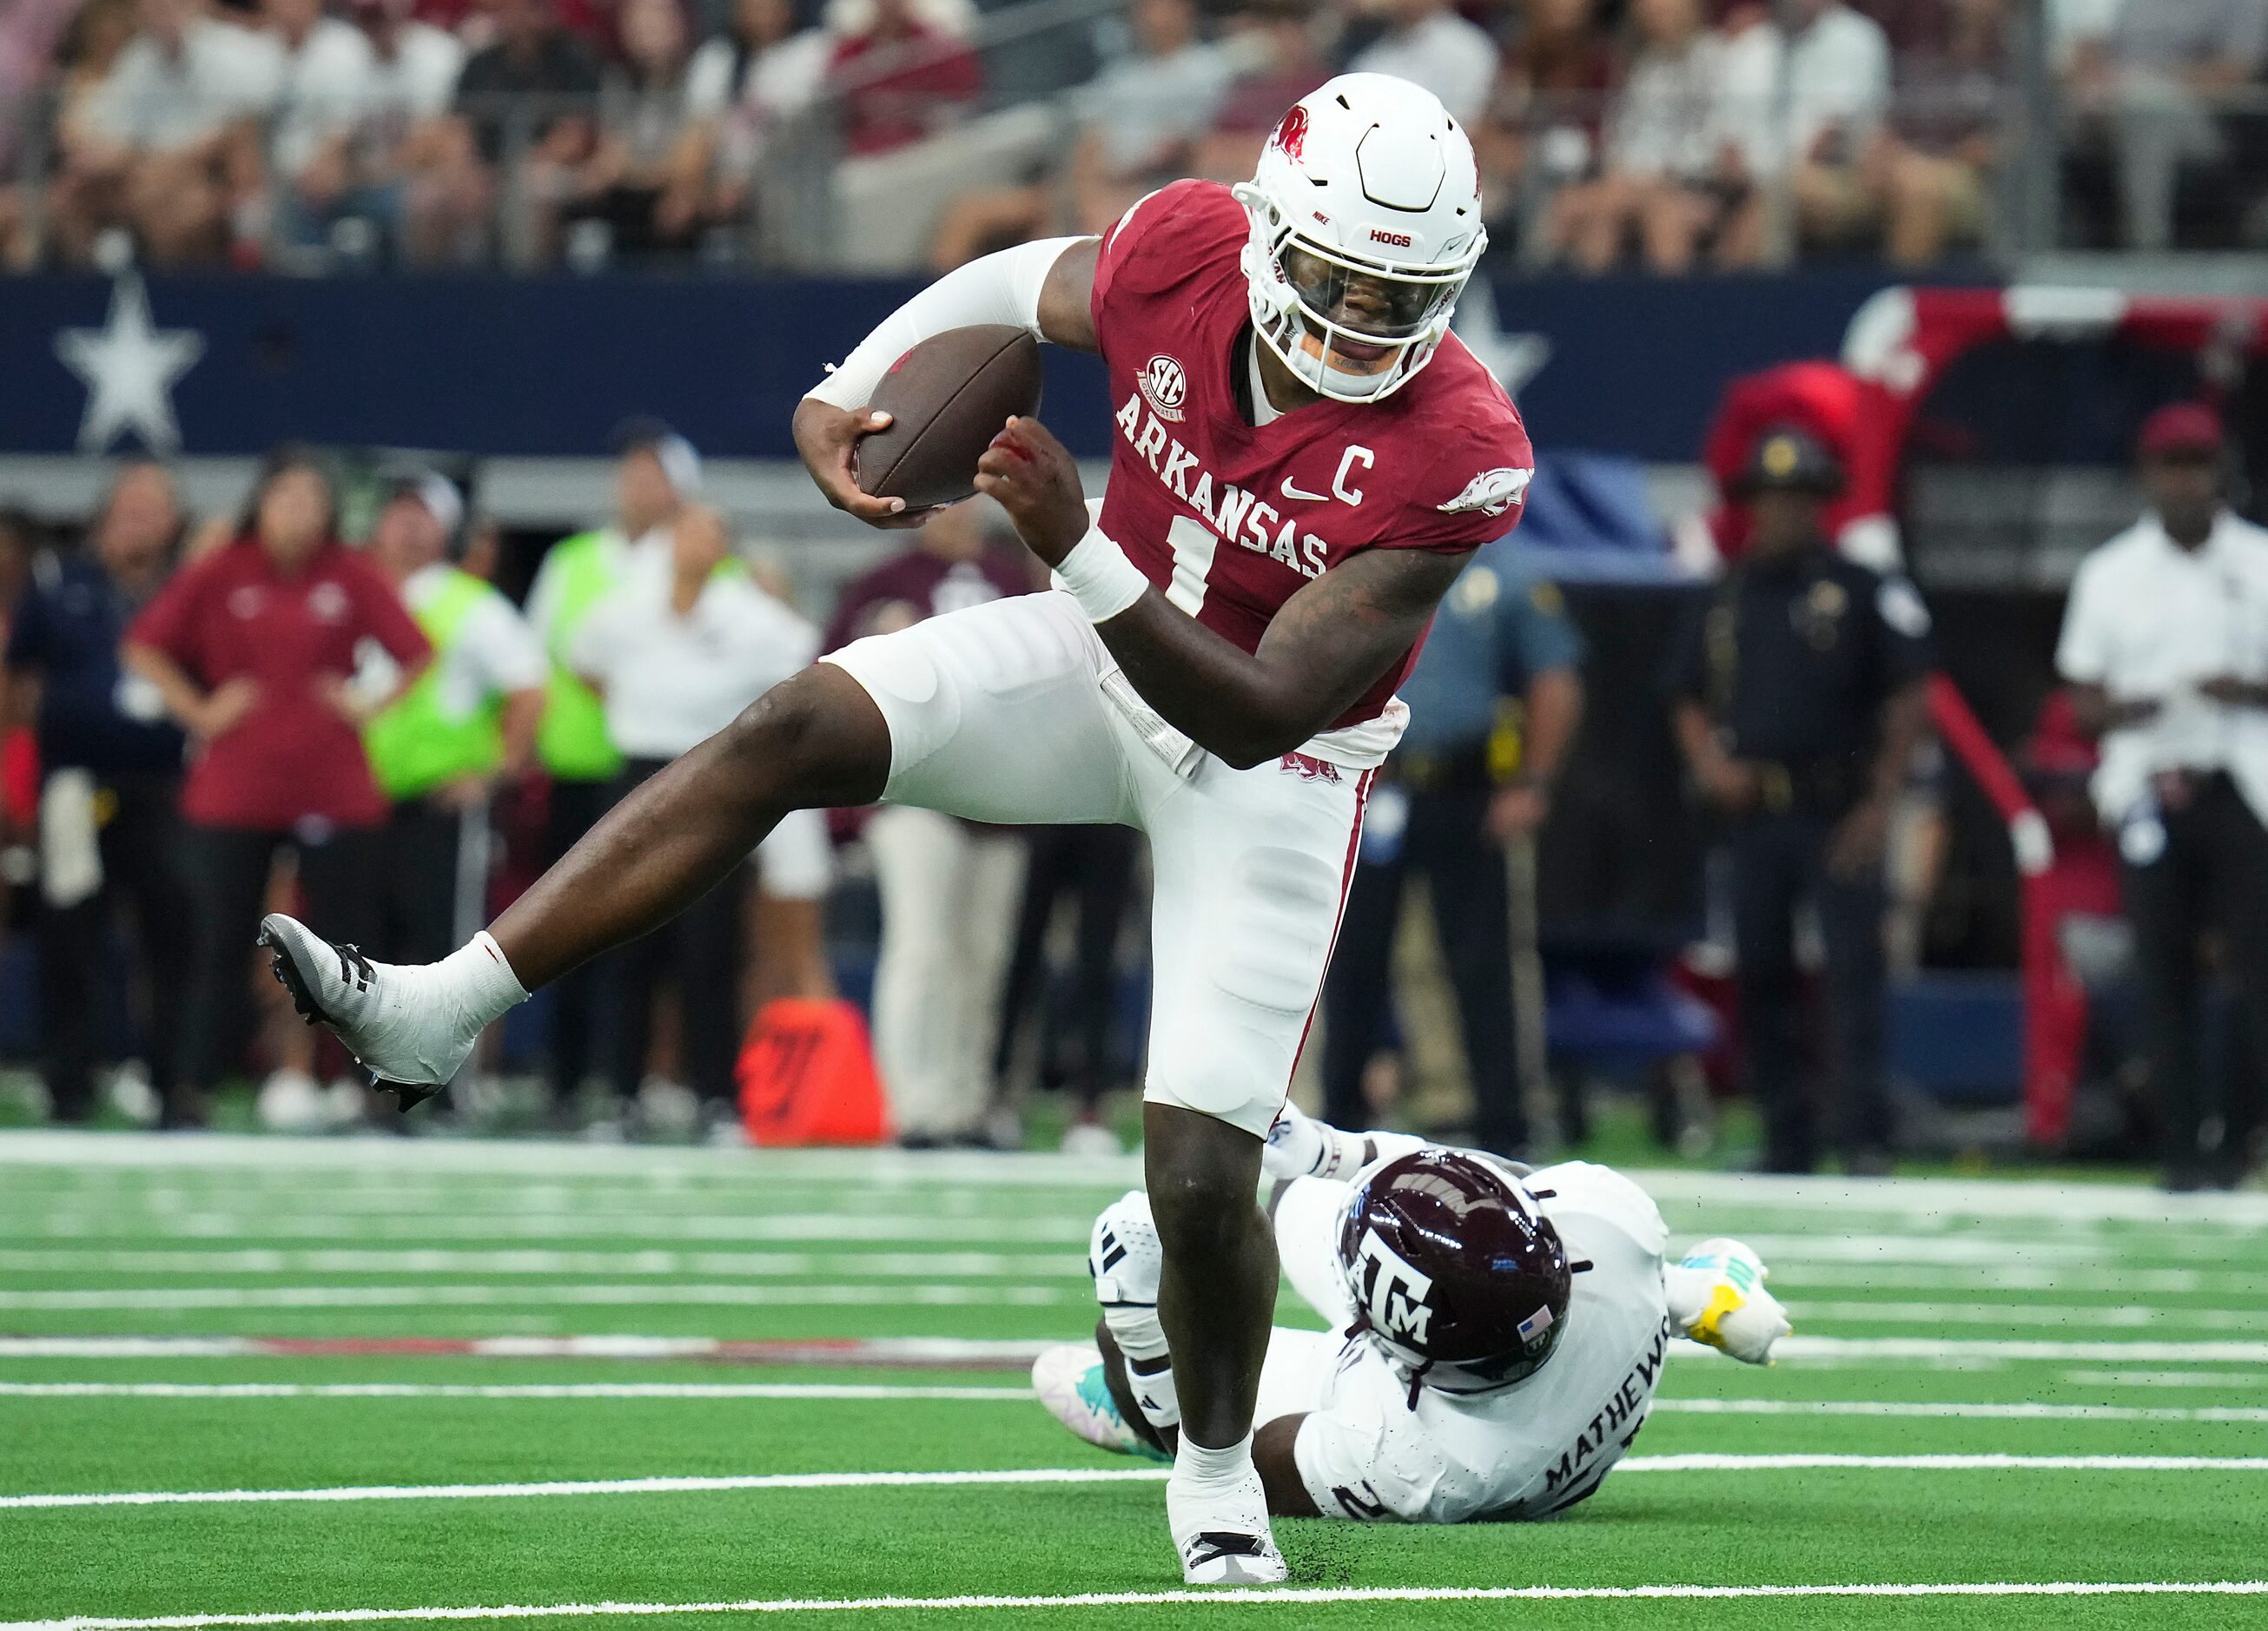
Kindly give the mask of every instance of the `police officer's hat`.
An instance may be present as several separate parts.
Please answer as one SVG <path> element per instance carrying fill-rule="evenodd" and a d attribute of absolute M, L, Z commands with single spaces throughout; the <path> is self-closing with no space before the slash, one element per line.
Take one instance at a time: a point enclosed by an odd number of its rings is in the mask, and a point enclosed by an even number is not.
<path fill-rule="evenodd" d="M 1845 478 L 1841 463 L 1823 443 L 1804 430 L 1790 425 L 1778 425 L 1767 430 L 1754 444 L 1735 483 L 1734 497 L 1745 498 L 1766 489 L 1802 492 L 1830 498 L 1842 490 Z"/>

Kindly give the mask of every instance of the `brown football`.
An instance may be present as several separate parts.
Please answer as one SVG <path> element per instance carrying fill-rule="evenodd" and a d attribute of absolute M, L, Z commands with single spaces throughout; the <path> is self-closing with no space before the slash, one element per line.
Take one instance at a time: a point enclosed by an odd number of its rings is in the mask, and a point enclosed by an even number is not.
<path fill-rule="evenodd" d="M 1010 415 L 1035 415 L 1042 398 L 1042 367 L 1037 343 L 1026 329 L 1008 325 L 978 325 L 949 330 L 919 343 L 897 362 L 875 388 L 870 407 L 892 414 L 890 427 L 859 442 L 854 452 L 854 474 L 861 490 L 872 496 L 902 497 L 910 510 L 953 503 L 973 495 L 978 459 Z"/>

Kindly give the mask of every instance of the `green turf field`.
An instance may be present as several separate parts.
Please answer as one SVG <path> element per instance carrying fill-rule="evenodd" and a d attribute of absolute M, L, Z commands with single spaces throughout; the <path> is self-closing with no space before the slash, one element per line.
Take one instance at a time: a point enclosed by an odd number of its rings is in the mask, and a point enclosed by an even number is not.
<path fill-rule="evenodd" d="M 1088 1450 L 1030 1401 L 1020 1370 L 946 1347 L 784 1355 L 754 1342 L 864 1337 L 1007 1342 L 1079 1335 L 1093 1325 L 1081 1251 L 1092 1214 L 1137 1175 L 1042 1157 L 783 1155 L 392 1140 L 312 1141 L 0 1133 L 0 1624 L 461 1623 L 813 1624 L 829 1627 L 1549 1626 L 1863 1627 L 2268 1626 L 2268 1195 L 2166 1199 L 2136 1187 L 1934 1179 L 1793 1184 L 1688 1172 L 1646 1175 L 1679 1242 L 1735 1232 L 1763 1252 L 1799 1330 L 1784 1363 L 1761 1371 L 1686 1348 L 1631 1458 L 1575 1516 L 1550 1524 L 1424 1531 L 1282 1523 L 1295 1590 L 1197 1604 L 1178 1586 L 1155 1469 Z M 2219 1591 L 2082 1593 L 2132 1583 L 2222 1583 Z"/>

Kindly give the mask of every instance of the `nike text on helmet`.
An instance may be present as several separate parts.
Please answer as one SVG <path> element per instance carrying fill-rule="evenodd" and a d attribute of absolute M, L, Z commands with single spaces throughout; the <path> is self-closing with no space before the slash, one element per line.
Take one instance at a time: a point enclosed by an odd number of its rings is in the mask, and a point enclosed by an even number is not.
<path fill-rule="evenodd" d="M 1433 94 L 1387 74 L 1357 73 L 1333 78 L 1288 110 L 1264 148 L 1253 180 L 1233 188 L 1251 223 L 1250 238 L 1241 256 L 1256 332 L 1303 383 L 1329 398 L 1357 402 L 1387 397 L 1425 365 L 1447 331 L 1456 300 L 1485 247 L 1475 159 L 1468 136 Z"/>
<path fill-rule="evenodd" d="M 1547 1361 L 1564 1333 L 1572 1292 L 1572 1271 L 1559 1235 L 1523 1185 L 1476 1157 L 1430 1148 L 1390 1161 L 1370 1174 L 1351 1194 L 1340 1229 L 1339 1256 L 1356 1311 L 1355 1327 L 1410 1373 L 1413 1405 L 1420 1385 L 1454 1393 L 1484 1392 L 1521 1381 Z"/>

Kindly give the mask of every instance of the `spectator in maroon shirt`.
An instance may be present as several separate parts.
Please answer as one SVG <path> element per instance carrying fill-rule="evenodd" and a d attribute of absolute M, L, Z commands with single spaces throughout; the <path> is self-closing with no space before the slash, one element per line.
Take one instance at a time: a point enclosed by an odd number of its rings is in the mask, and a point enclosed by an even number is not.
<path fill-rule="evenodd" d="M 346 939 L 371 938 L 378 909 L 380 826 L 387 811 L 362 747 L 362 725 L 395 695 L 369 696 L 354 687 L 359 643 L 372 639 L 401 665 L 401 686 L 413 682 L 431 655 L 428 643 L 386 581 L 335 540 L 333 487 L 312 455 L 290 450 L 270 459 L 236 540 L 180 570 L 126 629 L 125 665 L 154 683 L 194 744 L 182 801 L 195 905 L 195 959 L 176 1098 L 166 1108 L 172 1125 L 200 1125 L 207 1091 L 239 1063 L 247 1031 L 248 957 L 276 850 L 292 848 L 307 907 Z"/>
<path fill-rule="evenodd" d="M 939 131 L 968 112 L 983 93 L 983 66 L 975 53 L 946 33 L 918 18 L 913 0 L 876 0 L 871 26 L 838 41 L 828 62 L 828 78 L 842 86 L 845 107 L 845 144 L 851 155 L 871 156 L 909 145 Z"/>

